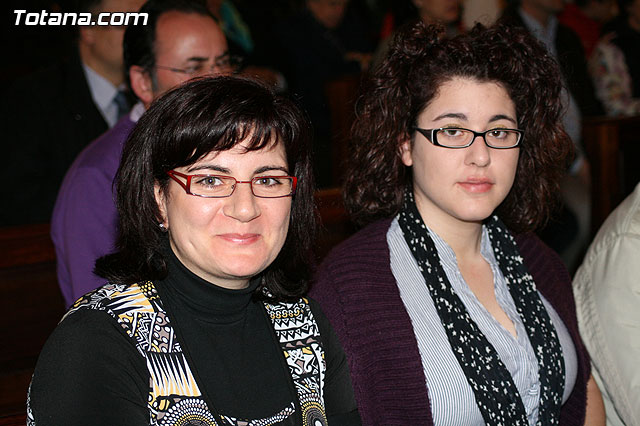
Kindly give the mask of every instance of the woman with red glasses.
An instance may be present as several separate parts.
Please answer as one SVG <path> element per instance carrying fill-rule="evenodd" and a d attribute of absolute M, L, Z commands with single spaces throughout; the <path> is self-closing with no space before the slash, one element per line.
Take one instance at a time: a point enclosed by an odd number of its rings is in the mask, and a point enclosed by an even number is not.
<path fill-rule="evenodd" d="M 546 220 L 573 147 L 562 126 L 561 79 L 557 65 L 542 45 L 523 31 L 499 25 L 491 28 L 477 27 L 465 34 L 446 39 L 441 28 L 417 24 L 405 28 L 394 40 L 388 55 L 366 85 L 358 102 L 345 195 L 346 206 L 355 222 L 368 226 L 331 252 L 319 269 L 311 294 L 320 302 L 339 335 L 349 361 L 355 396 L 364 425 L 565 425 L 604 424 L 598 388 L 590 376 L 589 359 L 578 332 L 570 278 L 559 257 L 530 232 Z"/>
<path fill-rule="evenodd" d="M 315 226 L 308 120 L 294 104 L 256 83 L 232 77 L 199 79 L 175 89 L 156 101 L 140 120 L 126 144 L 116 180 L 117 204 L 120 220 L 118 252 L 99 259 L 95 271 L 109 283 L 77 300 L 43 348 L 32 380 L 28 409 L 30 424 L 126 425 L 235 425 L 246 424 L 293 425 L 360 424 L 344 354 L 326 318 L 314 302 L 302 297 L 306 290 Z"/>

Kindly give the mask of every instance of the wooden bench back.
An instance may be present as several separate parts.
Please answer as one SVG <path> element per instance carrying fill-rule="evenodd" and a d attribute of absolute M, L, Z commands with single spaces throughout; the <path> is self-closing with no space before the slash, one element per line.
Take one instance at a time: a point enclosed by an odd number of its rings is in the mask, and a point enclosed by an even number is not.
<path fill-rule="evenodd" d="M 608 117 L 586 118 L 583 123 L 583 140 L 591 166 L 592 186 L 591 190 L 592 220 L 592 230 L 594 234 L 612 211 L 624 198 L 632 192 L 635 186 L 640 180 L 640 116 L 612 118 Z"/>
<path fill-rule="evenodd" d="M 49 236 L 49 224 L 32 225 L 0 228 L 0 312 L 4 313 L 0 328 L 3 341 L 0 347 L 0 420 L 3 416 L 14 415 L 18 416 L 3 419 L 1 424 L 18 424 L 24 416 L 27 389 L 40 350 L 65 311 L 64 303 L 56 279 L 54 248 Z M 9 423 L 17 419 L 18 423 Z"/>

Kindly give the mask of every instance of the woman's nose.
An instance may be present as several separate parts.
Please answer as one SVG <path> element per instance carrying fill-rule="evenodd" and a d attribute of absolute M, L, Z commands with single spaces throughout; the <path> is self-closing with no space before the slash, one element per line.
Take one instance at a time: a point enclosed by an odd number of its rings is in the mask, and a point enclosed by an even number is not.
<path fill-rule="evenodd" d="M 475 165 L 479 167 L 485 167 L 490 164 L 491 158 L 491 149 L 486 143 L 483 136 L 476 135 L 471 145 L 466 148 L 466 163 Z"/>
<path fill-rule="evenodd" d="M 234 218 L 242 222 L 248 222 L 260 215 L 260 210 L 257 198 L 253 195 L 250 182 L 238 182 L 233 193 L 227 199 L 223 211 L 226 216 Z"/>

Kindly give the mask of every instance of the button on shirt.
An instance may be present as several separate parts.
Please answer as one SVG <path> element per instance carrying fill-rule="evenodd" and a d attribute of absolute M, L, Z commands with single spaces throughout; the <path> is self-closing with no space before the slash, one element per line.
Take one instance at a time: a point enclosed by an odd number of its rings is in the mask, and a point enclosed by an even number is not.
<path fill-rule="evenodd" d="M 406 242 L 396 217 L 386 235 L 390 250 L 391 270 L 397 282 L 402 300 L 411 319 L 421 357 L 435 425 L 485 425 L 484 420 L 477 406 L 474 394 L 453 352 L 423 277 Z M 468 286 L 461 275 L 454 252 L 439 236 L 429 229 L 447 278 L 478 327 L 495 349 L 511 375 L 522 399 L 530 425 L 536 425 L 540 395 L 540 385 L 538 375 L 538 362 L 504 277 L 495 259 L 487 231 L 483 228 L 480 253 L 489 264 L 493 273 L 496 298 L 500 306 L 511 320 L 516 328 L 516 338 L 509 332 L 487 311 Z M 567 330 L 557 314 L 546 300 L 540 296 L 557 331 L 563 352 L 566 372 L 566 379 L 563 400 L 563 404 L 573 389 L 577 373 L 577 361 L 575 349 Z"/>

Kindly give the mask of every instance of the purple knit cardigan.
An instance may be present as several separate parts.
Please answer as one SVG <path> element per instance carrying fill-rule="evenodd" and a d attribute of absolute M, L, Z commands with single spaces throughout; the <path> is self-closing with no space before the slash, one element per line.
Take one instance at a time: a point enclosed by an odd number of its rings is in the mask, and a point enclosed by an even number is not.
<path fill-rule="evenodd" d="M 339 337 L 348 358 L 355 395 L 363 425 L 401 426 L 432 425 L 433 421 L 421 360 L 409 316 L 405 309 L 390 267 L 390 255 L 386 237 L 391 221 L 387 219 L 370 225 L 332 250 L 319 268 L 310 295 L 319 302 Z M 578 358 L 578 375 L 573 392 L 562 408 L 560 424 L 582 426 L 585 418 L 586 398 L 586 384 L 590 375 L 589 357 L 579 336 L 570 277 L 559 257 L 530 232 L 516 238 L 520 252 L 539 290 L 562 318 L 574 342 Z"/>

